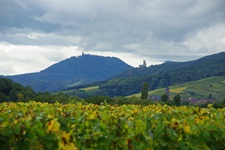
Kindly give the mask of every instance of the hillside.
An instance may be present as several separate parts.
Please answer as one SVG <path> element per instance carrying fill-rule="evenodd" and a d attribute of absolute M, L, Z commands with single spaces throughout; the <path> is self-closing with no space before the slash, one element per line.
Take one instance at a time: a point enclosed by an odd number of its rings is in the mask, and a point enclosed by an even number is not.
<path fill-rule="evenodd" d="M 136 68 L 126 71 L 111 79 L 106 81 L 84 86 L 77 86 L 67 89 L 71 95 L 75 95 L 84 96 L 91 95 L 95 94 L 108 95 L 112 97 L 117 96 L 125 96 L 140 92 L 142 87 L 142 82 L 148 82 L 150 86 L 148 90 L 153 90 L 159 88 L 165 87 L 166 85 L 170 86 L 198 80 L 214 76 L 221 76 L 225 75 L 225 51 L 220 53 L 206 56 L 196 60 L 185 62 L 166 62 L 162 64 L 158 65 L 151 66 L 147 68 Z M 93 86 L 97 86 L 100 88 L 93 90 L 85 91 L 79 89 L 87 87 L 91 87 Z"/>
<path fill-rule="evenodd" d="M 166 61 L 165 63 L 157 65 L 153 65 L 147 68 L 137 68 L 130 70 L 124 72 L 118 75 L 117 78 L 128 77 L 145 76 L 152 75 L 156 75 L 164 73 L 170 73 L 176 71 L 182 72 L 191 71 L 197 70 L 197 73 L 206 72 L 210 75 L 209 70 L 213 71 L 212 72 L 216 71 L 219 75 L 224 73 L 223 70 L 223 65 L 225 61 L 225 52 L 221 52 L 221 53 L 211 55 L 203 57 L 199 59 L 191 61 L 184 62 L 180 62 Z M 222 70 L 218 71 L 216 70 L 220 69 Z"/>
<path fill-rule="evenodd" d="M 212 93 L 212 98 L 214 98 L 217 100 L 223 100 L 225 97 L 225 76 L 214 76 L 216 77 L 212 77 L 196 81 L 190 82 L 169 87 L 170 94 L 170 99 L 174 99 L 172 98 L 177 94 L 181 94 L 179 95 L 183 98 L 188 98 L 193 97 L 191 98 L 201 99 L 208 98 L 210 93 L 211 95 Z M 155 90 L 149 91 L 149 95 L 156 95 L 160 96 L 163 94 L 164 94 L 165 89 L 164 88 L 160 88 Z M 139 93 L 131 95 L 128 97 L 139 97 L 142 95 Z"/>
<path fill-rule="evenodd" d="M 105 80 L 125 71 L 133 68 L 116 57 L 108 57 L 98 56 L 92 55 L 82 54 L 82 56 L 72 57 L 57 63 L 39 72 L 12 76 L 5 76 L 25 86 L 31 86 L 35 91 L 42 92 L 48 91 L 49 92 L 57 91 L 66 88 L 73 86 L 82 84 L 86 84 L 97 81 Z"/>

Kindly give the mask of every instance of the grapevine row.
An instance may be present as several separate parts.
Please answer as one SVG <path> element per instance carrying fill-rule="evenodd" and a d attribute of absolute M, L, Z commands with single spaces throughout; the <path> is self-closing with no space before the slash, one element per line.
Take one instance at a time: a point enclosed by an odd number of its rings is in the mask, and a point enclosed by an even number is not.
<path fill-rule="evenodd" d="M 27 103 L 17 102 L 19 103 L 0 103 L 0 141 L 1 149 L 89 149 L 97 149 L 101 150 L 112 149 L 195 149 L 225 149 L 225 109 L 215 109 L 211 107 L 205 108 L 190 107 L 184 106 L 176 107 L 156 105 L 140 106 L 142 105 L 123 105 L 119 106 L 106 104 L 102 105 L 76 103 L 74 104 L 66 104 L 54 103 L 54 104 L 35 102 L 32 101 Z"/>

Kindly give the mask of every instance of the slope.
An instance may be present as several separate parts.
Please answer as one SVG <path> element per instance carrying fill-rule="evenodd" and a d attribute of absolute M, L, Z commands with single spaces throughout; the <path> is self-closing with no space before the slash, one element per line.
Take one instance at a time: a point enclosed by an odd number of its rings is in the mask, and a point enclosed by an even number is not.
<path fill-rule="evenodd" d="M 201 99 L 208 98 L 211 93 L 213 95 L 211 96 L 217 100 L 223 100 L 225 97 L 225 76 L 215 76 L 213 77 L 212 77 L 196 81 L 190 82 L 169 87 L 170 94 L 170 99 L 174 99 L 173 98 L 176 94 L 180 94 L 182 98 L 187 98 L 192 97 L 197 99 Z M 149 95 L 157 95 L 162 96 L 160 95 L 164 94 L 165 89 L 164 88 L 160 88 L 155 90 L 149 91 Z M 131 95 L 128 97 L 139 97 L 142 95 L 139 93 Z"/>

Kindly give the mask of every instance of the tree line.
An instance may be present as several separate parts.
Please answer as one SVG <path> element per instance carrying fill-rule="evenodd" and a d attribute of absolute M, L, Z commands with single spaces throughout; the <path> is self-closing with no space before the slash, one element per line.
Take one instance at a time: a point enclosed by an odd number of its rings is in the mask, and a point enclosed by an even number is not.
<path fill-rule="evenodd" d="M 36 93 L 30 86 L 24 87 L 20 84 L 14 82 L 10 79 L 4 78 L 0 78 L 0 102 L 27 102 L 31 100 L 35 101 L 44 102 L 49 102 L 51 103 L 56 102 L 60 102 L 65 103 L 70 101 L 75 98 L 73 97 L 63 93 L 60 93 L 52 94 L 48 92 L 40 92 Z"/>
<path fill-rule="evenodd" d="M 27 102 L 31 100 L 33 101 L 44 102 L 53 103 L 57 102 L 62 103 L 71 103 L 79 101 L 80 102 L 86 103 L 103 104 L 105 103 L 115 105 L 113 104 L 120 105 L 129 104 L 148 105 L 158 103 L 164 105 L 164 104 L 171 105 L 179 106 L 182 105 L 189 105 L 187 104 L 182 104 L 181 102 L 181 98 L 179 94 L 175 95 L 172 101 L 170 100 L 166 94 L 163 94 L 160 101 L 154 101 L 148 96 L 149 86 L 147 82 L 143 82 L 141 96 L 140 98 L 136 97 L 112 97 L 104 95 L 93 95 L 82 98 L 68 95 L 62 92 L 58 93 L 39 92 L 37 93 L 30 87 L 24 87 L 21 85 L 12 81 L 11 79 L 1 78 L 0 79 L 0 102 Z M 221 102 L 216 102 L 213 106 L 216 108 L 221 108 L 225 107 L 225 99 Z M 206 106 L 201 106 L 204 107 L 208 107 Z"/>

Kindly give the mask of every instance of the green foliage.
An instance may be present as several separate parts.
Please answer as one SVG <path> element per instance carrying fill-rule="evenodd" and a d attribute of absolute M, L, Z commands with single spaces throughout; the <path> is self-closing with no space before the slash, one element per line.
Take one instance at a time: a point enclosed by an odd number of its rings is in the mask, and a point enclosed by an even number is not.
<path fill-rule="evenodd" d="M 68 103 L 73 100 L 81 101 L 80 100 L 80 98 L 76 97 L 70 96 L 61 92 L 59 93 L 52 94 L 52 93 L 45 92 L 43 93 L 37 93 L 33 99 L 34 100 L 40 102 L 46 102 L 53 103 L 57 102 L 62 103 Z"/>
<path fill-rule="evenodd" d="M 190 104 L 190 102 L 188 101 L 184 101 L 183 103 L 182 101 L 182 106 L 189 106 Z"/>
<path fill-rule="evenodd" d="M 3 78 L 0 78 L 0 92 L 4 94 L 5 95 L 9 95 L 9 94 L 13 87 L 13 83 L 12 80 Z"/>
<path fill-rule="evenodd" d="M 179 106 L 181 105 L 181 98 L 179 94 L 178 94 L 174 96 L 174 105 Z"/>
<path fill-rule="evenodd" d="M 21 102 L 27 102 L 31 100 L 37 101 L 40 102 L 46 102 L 53 103 L 57 102 L 64 103 L 68 103 L 72 100 L 80 101 L 80 99 L 79 98 L 67 95 L 68 94 L 60 93 L 52 94 L 47 92 L 43 93 L 35 93 L 31 87 L 24 87 L 21 85 L 12 81 L 12 80 L 4 78 L 0 78 L 0 102 L 10 102 L 8 101 L 16 102 L 20 101 Z"/>
<path fill-rule="evenodd" d="M 60 92 L 52 94 L 54 93 L 45 92 L 35 93 L 32 89 L 31 87 L 24 87 L 21 85 L 16 83 L 9 79 L 0 78 L 1 87 L 0 96 L 0 102 L 5 102 L 12 101 L 16 102 L 18 101 L 23 102 L 27 102 L 31 100 L 35 101 L 40 102 L 57 103 L 55 102 L 64 103 L 71 103 L 71 101 L 79 102 L 83 101 L 87 103 L 99 104 L 103 103 L 114 104 L 122 105 L 123 104 L 138 104 L 145 105 L 152 104 L 152 102 L 148 100 L 141 101 L 140 99 L 134 98 L 123 98 L 121 97 L 111 98 L 108 96 L 93 95 L 91 96 L 85 95 L 85 98 L 83 99 L 73 96 L 69 96 L 68 94 Z M 3 93 L 7 93 L 9 95 L 7 95 Z"/>
<path fill-rule="evenodd" d="M 135 149 L 209 149 L 225 149 L 225 128 L 224 123 L 225 113 L 225 109 L 215 109 L 209 105 L 208 108 L 200 108 L 183 106 L 177 107 L 154 105 L 143 106 L 139 105 L 112 105 L 104 104 L 100 105 L 92 104 L 73 103 L 68 104 L 54 103 L 55 104 L 36 102 L 31 101 L 27 103 L 16 102 L 18 103 L 0 103 L 0 139 L 1 149 L 36 149 L 40 150 L 47 149 L 98 149 L 102 150 L 109 149 L 124 149 L 128 150 Z"/>
<path fill-rule="evenodd" d="M 141 95 L 141 99 L 144 100 L 142 99 L 147 99 L 148 96 L 149 86 L 148 82 L 144 82 L 143 85 Z"/>
<path fill-rule="evenodd" d="M 111 103 L 112 99 L 108 96 L 90 96 L 84 99 L 84 101 L 88 103 L 99 104 L 100 105 L 102 103 Z"/>
<path fill-rule="evenodd" d="M 208 99 L 212 99 L 213 98 L 212 94 L 209 94 L 209 95 Z"/>
<path fill-rule="evenodd" d="M 18 100 L 23 101 L 28 101 L 34 97 L 35 93 L 30 87 L 24 87 L 21 85 L 12 81 L 12 80 L 4 78 L 0 78 L 0 102 L 6 102 L 10 101 L 17 102 Z"/>
<path fill-rule="evenodd" d="M 118 105 L 126 105 L 131 104 L 138 105 L 142 105 L 142 106 L 154 104 L 154 103 L 153 101 L 149 99 L 145 99 L 143 100 L 139 98 L 135 97 L 128 97 L 130 98 L 126 97 L 127 98 L 123 97 L 114 97 L 116 98 L 112 98 L 111 103 L 108 104 L 115 105 L 115 104 Z"/>
<path fill-rule="evenodd" d="M 164 93 L 161 98 L 162 103 L 163 102 L 167 102 L 169 100 L 168 96 Z"/>
<path fill-rule="evenodd" d="M 225 99 L 224 97 L 223 101 L 218 101 L 213 104 L 213 107 L 216 108 L 224 108 L 225 106 Z"/>

